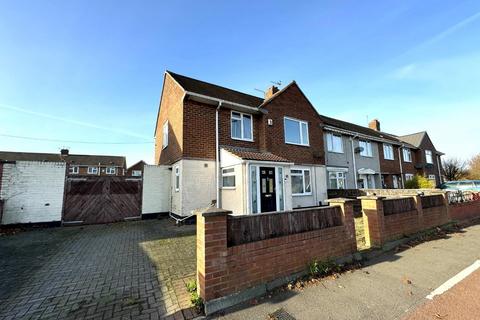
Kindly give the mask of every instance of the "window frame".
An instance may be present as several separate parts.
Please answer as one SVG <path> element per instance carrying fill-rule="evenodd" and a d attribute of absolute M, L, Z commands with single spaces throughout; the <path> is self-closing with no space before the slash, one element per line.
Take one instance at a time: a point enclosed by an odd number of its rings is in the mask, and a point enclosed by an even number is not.
<path fill-rule="evenodd" d="M 241 112 L 232 110 L 231 112 L 230 119 L 230 127 L 231 139 L 236 140 L 252 142 L 254 141 L 253 134 L 253 115 L 251 114 Z M 241 115 L 239 117 L 235 117 L 235 120 L 240 120 L 240 131 L 241 137 L 234 137 L 233 134 L 233 127 L 234 113 Z M 252 138 L 245 138 L 244 120 L 245 116 L 250 118 L 250 137 Z"/>
<path fill-rule="evenodd" d="M 88 174 L 93 175 L 98 175 L 99 171 L 99 168 L 96 166 L 88 166 L 87 171 Z M 95 172 L 93 172 L 93 169 L 95 169 Z"/>
<path fill-rule="evenodd" d="M 405 181 L 408 181 L 413 180 L 414 176 L 414 174 L 406 173 L 405 176 Z"/>
<path fill-rule="evenodd" d="M 338 188 L 339 182 L 338 184 L 339 179 L 342 180 L 343 180 L 343 184 L 344 186 L 343 190 L 345 190 L 348 188 L 347 185 L 347 180 L 346 171 L 341 171 L 329 170 L 328 172 L 327 170 L 328 182 L 328 189 L 331 189 L 330 181 L 333 180 L 330 178 L 330 174 L 334 174 L 337 186 L 336 190 L 337 189 L 340 190 L 340 188 Z M 343 177 L 341 178 L 340 179 L 338 173 L 341 173 Z"/>
<path fill-rule="evenodd" d="M 294 118 L 285 116 L 284 119 L 284 140 L 286 144 L 296 145 L 301 146 L 309 147 L 310 146 L 309 141 L 309 126 L 307 121 L 301 120 Z M 291 121 L 298 122 L 299 126 L 298 125 L 300 137 L 300 143 L 292 142 L 287 141 L 286 121 L 288 120 Z M 307 134 L 306 139 L 306 143 L 304 143 L 302 125 L 304 124 L 306 127 Z"/>
<path fill-rule="evenodd" d="M 180 172 L 179 167 L 178 165 L 174 167 L 174 186 L 175 192 L 179 192 L 180 190 Z"/>
<path fill-rule="evenodd" d="M 292 188 L 292 196 L 308 196 L 313 194 L 312 191 L 312 180 L 311 169 L 309 168 L 293 168 L 290 170 L 291 182 L 293 182 L 293 176 L 301 176 L 302 178 L 302 187 L 303 193 L 293 193 L 293 185 Z M 307 171 L 309 172 L 310 184 L 310 191 L 306 193 L 305 176 L 305 172 Z M 291 171 L 301 171 L 301 175 L 300 173 L 294 173 Z"/>
<path fill-rule="evenodd" d="M 344 154 L 343 143 L 343 139 L 341 134 L 327 133 L 327 150 L 328 152 Z M 340 151 L 336 150 L 335 151 L 334 145 L 335 147 L 334 141 L 334 137 L 339 138 L 340 140 Z"/>
<path fill-rule="evenodd" d="M 411 163 L 412 161 L 412 153 L 410 148 L 402 148 L 403 161 L 406 162 Z M 407 161 L 406 157 L 406 153 L 407 154 L 409 155 L 409 159 Z"/>
<path fill-rule="evenodd" d="M 76 165 L 71 166 L 73 165 L 69 166 L 69 174 L 75 175 L 79 174 L 79 167 L 80 166 Z M 75 170 L 72 170 L 73 169 Z"/>
<path fill-rule="evenodd" d="M 434 180 L 436 183 L 436 178 L 435 174 L 429 174 L 427 178 L 429 179 L 427 180 Z"/>
<path fill-rule="evenodd" d="M 427 149 L 426 151 L 425 149 L 425 162 L 428 164 L 433 164 L 433 153 L 432 151 Z M 430 157 L 430 162 L 428 161 L 429 159 Z"/>
<path fill-rule="evenodd" d="M 116 168 L 111 166 L 107 167 L 106 166 L 105 173 L 108 175 L 115 175 L 116 173 Z M 108 172 L 112 169 L 113 169 L 113 174 L 112 172 Z"/>
<path fill-rule="evenodd" d="M 168 118 L 164 123 L 162 129 L 162 150 L 168 147 L 169 141 L 169 123 Z"/>
<path fill-rule="evenodd" d="M 368 157 L 372 158 L 373 156 L 372 144 L 371 141 L 367 140 L 359 140 L 359 147 L 361 147 L 360 143 L 364 142 L 366 146 L 368 146 L 368 149 L 367 147 L 362 150 L 359 154 L 363 157 Z M 367 154 L 363 154 L 365 151 L 369 151 L 369 153 L 367 152 Z"/>
<path fill-rule="evenodd" d="M 132 170 L 132 176 L 137 177 L 141 177 L 142 175 L 142 170 Z M 140 174 L 135 174 L 138 173 Z"/>
<path fill-rule="evenodd" d="M 222 168 L 222 189 L 236 189 L 236 174 L 235 169 L 234 167 L 230 167 L 228 168 Z M 230 177 L 232 176 L 234 177 L 233 182 L 233 186 L 225 186 L 224 183 L 224 177 Z M 232 170 L 233 171 L 226 172 L 224 172 L 228 170 Z"/>
<path fill-rule="evenodd" d="M 387 160 L 395 160 L 394 149 L 392 144 L 387 143 L 383 143 L 383 151 L 384 159 Z M 387 158 L 386 148 L 389 148 L 391 151 L 391 157 L 389 157 Z"/>

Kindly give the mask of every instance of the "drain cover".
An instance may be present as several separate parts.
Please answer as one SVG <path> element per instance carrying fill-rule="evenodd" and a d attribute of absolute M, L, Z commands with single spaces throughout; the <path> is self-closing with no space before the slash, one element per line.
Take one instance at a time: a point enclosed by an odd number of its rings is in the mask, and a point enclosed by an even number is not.
<path fill-rule="evenodd" d="M 269 315 L 270 319 L 279 320 L 296 320 L 296 319 L 282 308 L 281 308 L 270 314 Z"/>

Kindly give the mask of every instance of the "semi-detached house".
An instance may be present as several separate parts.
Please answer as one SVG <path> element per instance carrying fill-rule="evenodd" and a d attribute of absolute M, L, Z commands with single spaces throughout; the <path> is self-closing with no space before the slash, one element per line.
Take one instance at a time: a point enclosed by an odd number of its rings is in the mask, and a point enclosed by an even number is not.
<path fill-rule="evenodd" d="M 171 213 L 178 216 L 190 216 L 195 209 L 207 207 L 214 204 L 238 214 L 247 214 L 288 210 L 325 204 L 328 189 L 402 187 L 404 182 L 415 174 L 426 175 L 437 183 L 441 182 L 440 152 L 436 151 L 426 133 L 400 137 L 380 131 L 380 123 L 375 119 L 368 128 L 318 114 L 296 82 L 292 82 L 280 90 L 274 86 L 270 87 L 262 98 L 166 71 L 164 77 L 163 85 L 155 132 L 155 164 L 168 166 L 171 170 Z"/>
<path fill-rule="evenodd" d="M 281 90 L 275 87 L 268 88 L 264 99 L 166 71 L 165 75 L 155 133 L 155 160 L 157 164 L 170 166 L 172 171 L 171 213 L 180 216 L 189 216 L 195 209 L 209 206 L 213 203 L 239 214 L 289 210 L 293 208 L 315 206 L 325 201 L 327 196 L 326 175 L 322 122 L 317 112 L 296 83 L 292 82 Z"/>

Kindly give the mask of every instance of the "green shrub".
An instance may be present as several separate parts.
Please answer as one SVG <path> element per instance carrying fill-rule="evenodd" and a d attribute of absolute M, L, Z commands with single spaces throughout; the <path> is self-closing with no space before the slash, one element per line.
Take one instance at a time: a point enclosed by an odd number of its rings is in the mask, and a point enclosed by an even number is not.
<path fill-rule="evenodd" d="M 325 261 L 319 261 L 315 259 L 316 260 L 311 261 L 308 266 L 308 270 L 311 276 L 321 276 L 330 274 L 334 272 L 338 272 L 339 270 L 339 266 L 333 261 L 329 259 Z"/>
<path fill-rule="evenodd" d="M 191 293 L 191 302 L 195 307 L 196 308 L 200 310 L 203 309 L 203 299 L 199 296 L 197 292 L 196 291 Z"/>
<path fill-rule="evenodd" d="M 435 188 L 435 186 L 434 182 L 421 175 L 416 175 L 410 180 L 405 181 L 405 188 L 408 189 L 430 189 Z"/>
<path fill-rule="evenodd" d="M 419 187 L 418 175 L 415 175 L 412 179 L 408 180 L 405 181 L 405 185 L 404 183 L 406 189 L 418 189 Z"/>
<path fill-rule="evenodd" d="M 196 280 L 193 279 L 191 280 L 186 284 L 187 290 L 188 292 L 193 293 L 191 292 L 195 292 L 197 291 L 197 287 Z"/>

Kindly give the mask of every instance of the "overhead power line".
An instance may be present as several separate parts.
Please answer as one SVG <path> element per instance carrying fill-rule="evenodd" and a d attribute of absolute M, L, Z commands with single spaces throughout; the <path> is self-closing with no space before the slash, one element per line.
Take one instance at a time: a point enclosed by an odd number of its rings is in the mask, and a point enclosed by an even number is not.
<path fill-rule="evenodd" d="M 54 139 L 42 138 L 23 136 L 12 135 L 4 134 L 0 134 L 0 136 L 11 138 L 12 138 L 37 141 L 54 142 L 72 143 L 83 144 L 90 144 L 111 145 L 117 145 L 138 144 L 149 144 L 154 143 L 153 141 L 147 142 L 149 141 L 125 142 L 108 142 L 86 141 L 68 140 Z"/>

